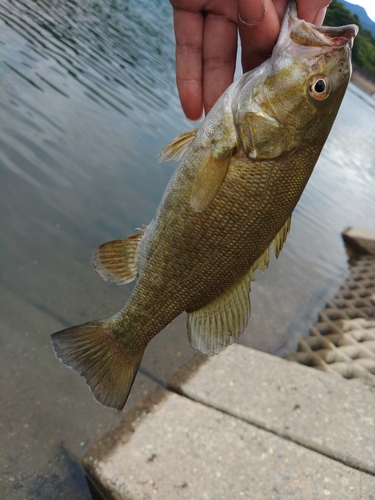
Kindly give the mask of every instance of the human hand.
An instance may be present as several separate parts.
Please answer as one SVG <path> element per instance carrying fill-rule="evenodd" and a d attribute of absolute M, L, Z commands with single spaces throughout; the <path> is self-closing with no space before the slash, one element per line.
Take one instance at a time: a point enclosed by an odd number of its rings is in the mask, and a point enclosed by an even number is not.
<path fill-rule="evenodd" d="M 237 47 L 237 35 L 239 31 L 242 48 L 242 66 L 244 72 L 251 70 L 269 57 L 278 37 L 282 20 L 289 0 L 170 0 L 173 8 L 176 43 L 176 78 L 181 104 L 187 118 L 195 121 L 201 117 L 203 109 L 207 114 L 216 101 L 232 82 L 234 77 Z M 318 25 L 322 24 L 329 0 L 297 0 L 298 17 Z"/>

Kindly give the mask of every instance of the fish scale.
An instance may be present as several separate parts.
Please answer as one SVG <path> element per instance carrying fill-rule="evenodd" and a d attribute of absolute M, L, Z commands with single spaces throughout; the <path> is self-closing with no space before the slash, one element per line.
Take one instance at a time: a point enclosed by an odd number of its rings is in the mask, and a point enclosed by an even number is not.
<path fill-rule="evenodd" d="M 126 401 L 148 342 L 182 312 L 187 311 L 187 334 L 192 347 L 210 355 L 216 354 L 237 340 L 247 324 L 250 313 L 250 285 L 256 269 L 264 269 L 268 266 L 270 245 L 278 257 L 289 231 L 291 215 L 311 174 L 331 128 L 345 92 L 351 73 L 350 54 L 357 28 L 353 25 L 336 28 L 318 27 L 298 19 L 294 2 L 290 2 L 277 43 L 270 59 L 257 69 L 244 75 L 230 86 L 197 129 L 184 133 L 169 144 L 159 155 L 161 161 L 180 161 L 151 223 L 137 235 L 104 244 L 94 252 L 92 260 L 95 269 L 106 281 L 123 284 L 137 278 L 136 286 L 124 308 L 112 317 L 63 330 L 52 335 L 53 344 L 58 358 L 85 377 L 96 399 L 104 405 L 122 409 Z"/>

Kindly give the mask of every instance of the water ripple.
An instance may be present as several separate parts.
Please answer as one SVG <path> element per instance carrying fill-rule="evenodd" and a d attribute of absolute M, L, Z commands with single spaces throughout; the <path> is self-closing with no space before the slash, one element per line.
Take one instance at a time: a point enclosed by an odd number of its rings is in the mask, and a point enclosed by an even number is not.
<path fill-rule="evenodd" d="M 43 74 L 35 70 L 35 63 L 39 63 L 37 56 L 57 65 L 53 69 L 61 75 L 68 74 L 86 88 L 86 94 L 96 100 L 112 107 L 124 115 L 135 106 L 141 105 L 145 110 L 148 106 L 158 109 L 168 106 L 170 92 L 174 85 L 174 80 L 169 77 L 173 74 L 174 60 L 170 7 L 166 1 L 157 1 L 150 3 L 144 1 L 83 1 L 78 4 L 73 0 L 62 2 L 56 0 L 51 2 L 24 0 L 5 0 L 0 7 L 0 19 L 15 32 L 21 35 L 28 42 L 29 51 L 23 50 L 20 54 L 28 59 L 28 64 L 24 63 L 24 72 L 12 64 L 9 59 L 3 61 L 7 67 L 25 79 L 32 85 L 41 90 L 47 85 L 68 98 L 70 93 L 61 86 L 61 81 L 54 79 L 51 71 Z"/>

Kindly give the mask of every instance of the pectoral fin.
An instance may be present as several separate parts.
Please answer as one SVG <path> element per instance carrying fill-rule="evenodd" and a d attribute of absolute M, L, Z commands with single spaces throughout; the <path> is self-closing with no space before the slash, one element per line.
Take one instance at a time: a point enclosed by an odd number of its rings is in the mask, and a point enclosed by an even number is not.
<path fill-rule="evenodd" d="M 160 153 L 158 157 L 158 163 L 177 161 L 181 160 L 184 154 L 196 135 L 197 129 L 193 129 L 189 131 L 182 134 L 177 137 L 166 146 Z"/>
<path fill-rule="evenodd" d="M 124 239 L 111 241 L 99 246 L 93 253 L 91 261 L 95 270 L 106 282 L 121 285 L 131 282 L 136 278 L 138 273 L 137 253 L 139 243 L 143 236 L 143 233 L 131 235 Z"/>
<path fill-rule="evenodd" d="M 198 167 L 197 173 L 193 183 L 191 194 L 190 203 L 193 210 L 197 212 L 200 212 L 204 211 L 216 196 L 227 174 L 232 155 L 232 149 L 219 157 L 215 157 L 211 148 L 204 155 Z"/>

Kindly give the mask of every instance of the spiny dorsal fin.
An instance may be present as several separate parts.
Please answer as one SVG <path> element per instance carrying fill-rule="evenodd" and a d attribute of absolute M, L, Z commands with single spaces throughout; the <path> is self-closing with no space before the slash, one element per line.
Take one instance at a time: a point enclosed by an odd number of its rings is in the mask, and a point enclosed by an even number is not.
<path fill-rule="evenodd" d="M 158 163 L 177 161 L 180 161 L 189 146 L 196 135 L 197 129 L 193 129 L 181 134 L 172 141 L 162 150 L 158 156 Z"/>
<path fill-rule="evenodd" d="M 250 299 L 249 297 L 251 276 L 248 272 L 242 280 L 227 291 L 202 308 L 188 314 L 187 322 L 188 338 L 192 347 L 199 350 L 205 354 L 212 356 L 220 352 L 235 341 L 236 341 L 246 327 L 250 314 Z"/>
<path fill-rule="evenodd" d="M 274 248 L 274 252 L 277 259 L 278 258 L 285 242 L 291 225 L 291 215 L 286 221 L 282 227 L 273 240 L 271 244 Z M 263 272 L 268 267 L 269 263 L 269 248 L 266 248 L 262 255 L 256 260 L 249 272 L 253 274 L 255 270 L 259 269 Z M 254 280 L 254 278 L 251 279 Z"/>
<path fill-rule="evenodd" d="M 281 251 L 285 242 L 290 229 L 291 223 L 291 215 L 287 220 L 284 225 L 274 239 L 272 243 L 272 244 L 276 258 L 278 258 Z"/>
<path fill-rule="evenodd" d="M 138 272 L 137 253 L 139 242 L 143 236 L 143 232 L 131 235 L 124 239 L 111 241 L 99 246 L 93 253 L 91 261 L 95 270 L 106 282 L 121 285 L 131 282 L 137 277 Z"/>
<path fill-rule="evenodd" d="M 215 157 L 211 147 L 204 155 L 198 167 L 197 173 L 193 183 L 191 194 L 190 203 L 193 210 L 197 212 L 201 212 L 204 211 L 216 196 L 227 174 L 232 155 L 232 149 L 219 157 Z"/>
<path fill-rule="evenodd" d="M 262 255 L 256 260 L 251 269 L 251 270 L 254 274 L 255 270 L 259 269 L 263 272 L 268 267 L 269 263 L 269 248 L 266 248 L 266 249 Z"/>

